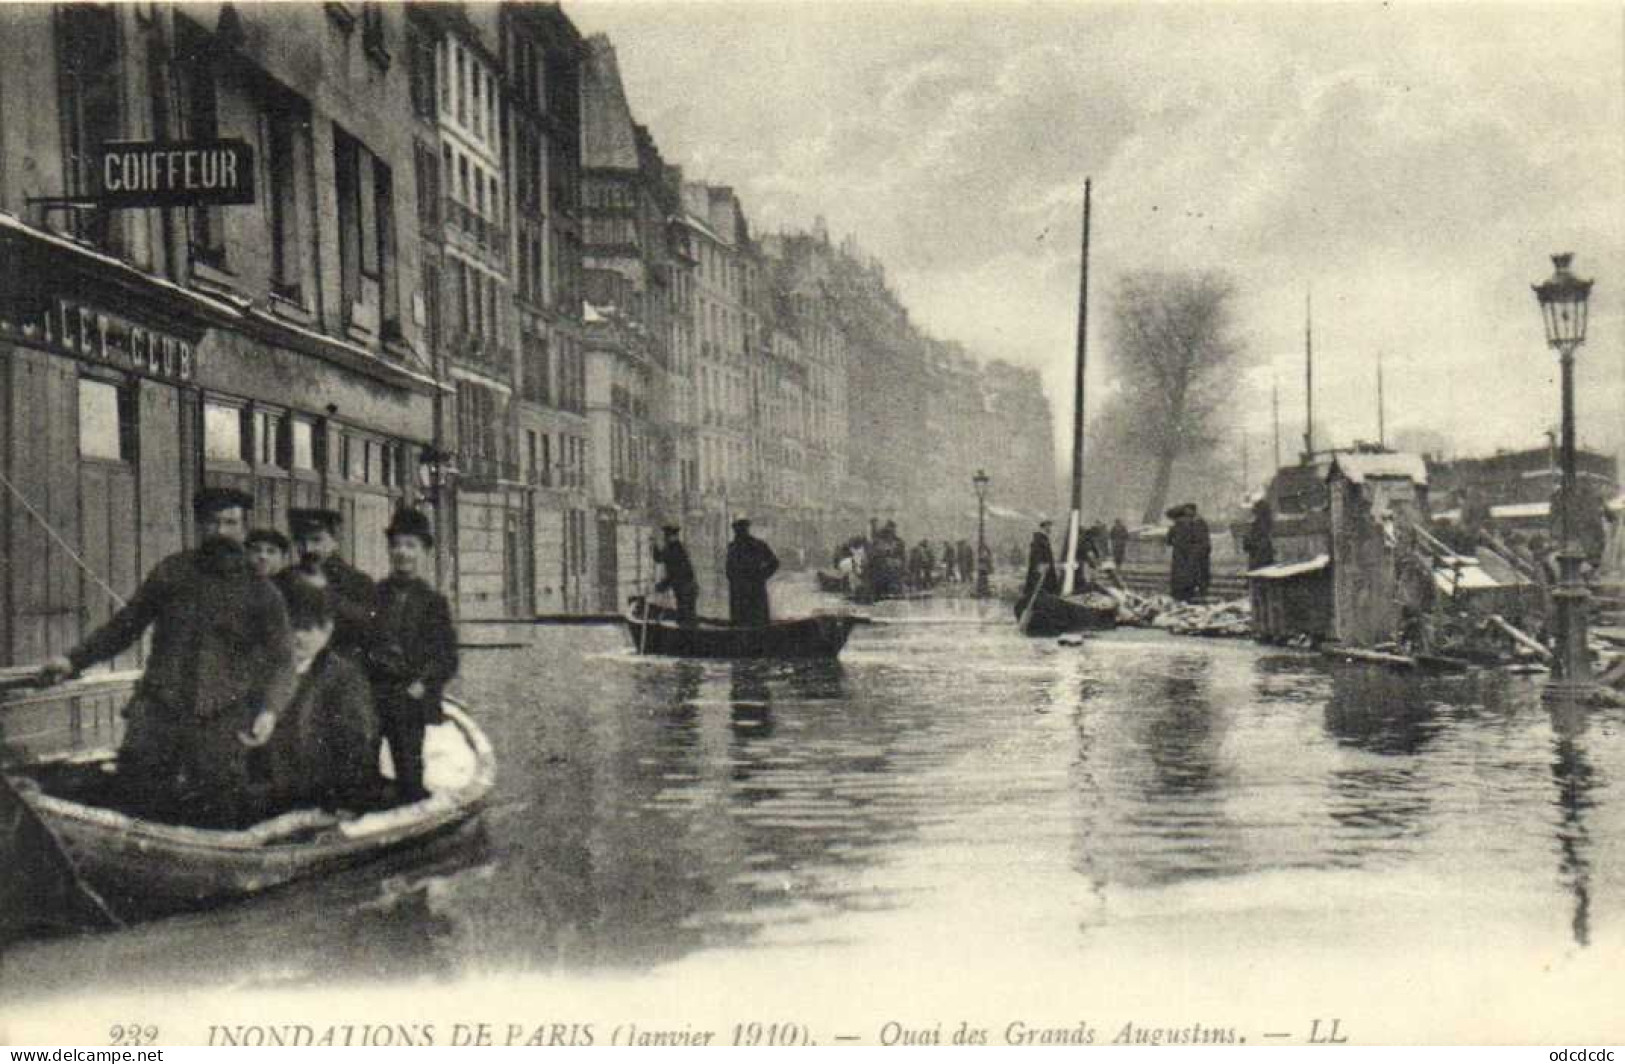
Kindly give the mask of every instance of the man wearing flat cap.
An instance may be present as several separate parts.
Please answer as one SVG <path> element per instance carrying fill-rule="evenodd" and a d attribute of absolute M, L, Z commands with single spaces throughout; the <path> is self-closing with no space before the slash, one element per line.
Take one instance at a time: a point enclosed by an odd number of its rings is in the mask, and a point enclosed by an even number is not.
<path fill-rule="evenodd" d="M 458 670 L 457 638 L 448 600 L 419 575 L 434 543 L 430 519 L 418 509 L 398 509 L 386 531 L 391 566 L 390 576 L 377 584 L 372 611 L 376 626 L 367 655 L 367 667 L 380 724 L 380 737 L 389 743 L 398 801 L 413 802 L 429 796 L 425 787 L 422 752 L 426 727 L 442 722 L 443 691 Z"/>
<path fill-rule="evenodd" d="M 263 710 L 282 711 L 292 694 L 291 637 L 283 600 L 274 587 L 251 569 L 244 547 L 252 497 L 232 488 L 203 488 L 195 494 L 193 507 L 199 535 L 198 547 L 165 557 L 149 574 L 127 604 L 65 656 L 46 663 L 40 677 L 49 684 L 114 657 L 135 644 L 150 626 L 154 634 L 142 677 L 125 712 L 127 723 L 118 759 L 119 777 L 131 804 L 145 813 L 211 826 L 235 825 L 247 802 L 246 751 L 237 737 Z"/>
<path fill-rule="evenodd" d="M 655 545 L 653 552 L 654 562 L 663 568 L 662 578 L 655 586 L 655 592 L 670 591 L 676 600 L 678 621 L 681 626 L 692 627 L 697 623 L 696 609 L 698 586 L 693 566 L 685 546 L 681 541 L 679 525 L 669 524 L 662 527 L 664 543 Z"/>
<path fill-rule="evenodd" d="M 779 561 L 768 544 L 750 534 L 750 518 L 740 514 L 733 522 L 735 537 L 729 544 L 726 560 L 726 575 L 729 583 L 730 621 L 734 626 L 762 626 L 770 623 L 770 609 L 767 582 L 779 568 Z"/>
<path fill-rule="evenodd" d="M 276 579 L 284 590 L 294 579 L 327 588 L 336 627 L 330 645 L 336 651 L 358 660 L 362 657 L 371 634 L 371 612 L 375 593 L 373 580 L 339 557 L 337 536 L 342 524 L 342 514 L 330 509 L 294 509 L 289 512 L 290 529 L 300 555 L 300 563 L 283 571 Z"/>

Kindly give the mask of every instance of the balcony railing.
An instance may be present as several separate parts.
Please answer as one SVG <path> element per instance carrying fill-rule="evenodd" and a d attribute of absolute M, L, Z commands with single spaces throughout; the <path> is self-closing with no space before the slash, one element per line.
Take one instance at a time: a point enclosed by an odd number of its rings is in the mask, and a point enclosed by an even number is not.
<path fill-rule="evenodd" d="M 517 482 L 519 478 L 517 463 L 512 460 L 464 452 L 458 452 L 456 459 L 462 480 L 466 483 L 504 481 Z"/>
<path fill-rule="evenodd" d="M 445 200 L 445 216 L 448 228 L 465 236 L 470 244 L 493 258 L 505 263 L 507 250 L 507 229 L 479 215 L 471 208 L 448 196 Z"/>

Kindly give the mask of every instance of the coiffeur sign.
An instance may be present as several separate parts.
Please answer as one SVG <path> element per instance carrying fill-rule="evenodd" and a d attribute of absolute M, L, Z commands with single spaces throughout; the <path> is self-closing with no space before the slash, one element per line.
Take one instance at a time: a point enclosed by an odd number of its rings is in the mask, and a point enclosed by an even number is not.
<path fill-rule="evenodd" d="M 104 208 L 188 207 L 255 203 L 254 162 L 251 146 L 240 140 L 214 140 L 208 141 L 110 141 L 99 146 L 93 157 L 99 186 L 92 198 Z"/>

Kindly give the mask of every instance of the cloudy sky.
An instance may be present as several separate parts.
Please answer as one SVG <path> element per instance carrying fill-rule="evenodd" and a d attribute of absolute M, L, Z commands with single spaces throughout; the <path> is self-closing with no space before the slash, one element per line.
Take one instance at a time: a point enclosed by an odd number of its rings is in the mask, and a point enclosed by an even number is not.
<path fill-rule="evenodd" d="M 1579 273 L 1597 278 L 1590 342 L 1580 351 L 1581 438 L 1610 448 L 1625 444 L 1625 209 L 1625 21 L 1617 4 L 1108 5 L 1072 3 L 667 3 L 579 0 L 565 6 L 584 32 L 607 32 L 616 44 L 631 103 L 666 155 L 696 177 L 737 188 L 757 231 L 806 227 L 818 214 L 884 262 L 903 299 L 926 329 L 978 353 L 1041 367 L 1060 422 L 1068 419 L 1083 178 L 1094 178 L 1090 364 L 1107 359 L 1105 323 L 1114 277 L 1139 268 L 1223 268 L 1240 287 L 1238 329 L 1256 358 L 1234 420 L 1259 458 L 1271 447 L 1270 388 L 1279 379 L 1286 453 L 1301 430 L 1304 293 L 1314 288 L 1318 443 L 1376 437 L 1375 359 L 1384 357 L 1389 431 L 1420 427 L 1447 433 L 1461 453 L 1532 444 L 1557 417 L 1556 371 L 1528 285 L 1550 274 L 1549 251 L 1574 250 Z M 1096 395 L 1108 380 L 1091 372 Z"/>

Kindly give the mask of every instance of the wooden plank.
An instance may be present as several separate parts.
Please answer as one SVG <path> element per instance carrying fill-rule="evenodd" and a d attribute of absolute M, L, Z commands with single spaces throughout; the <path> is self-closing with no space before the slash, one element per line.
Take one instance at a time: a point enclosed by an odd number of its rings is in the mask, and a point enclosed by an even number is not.
<path fill-rule="evenodd" d="M 108 564 L 103 570 L 105 581 L 127 601 L 132 597 L 141 580 L 138 544 L 139 526 L 135 473 L 133 467 L 122 467 L 111 471 L 109 478 L 107 521 L 108 547 Z M 142 647 L 138 645 L 115 658 L 114 667 L 118 669 L 138 668 L 143 658 Z M 104 590 L 97 588 L 87 580 L 83 586 L 83 594 L 104 604 L 110 617 L 113 605 Z"/>
<path fill-rule="evenodd" d="M 183 466 L 181 455 L 182 437 L 180 397 L 174 387 L 146 380 L 141 386 L 139 435 L 138 502 L 140 513 L 140 536 L 138 566 L 140 573 L 150 571 L 161 559 L 183 548 L 186 507 L 181 479 Z"/>

